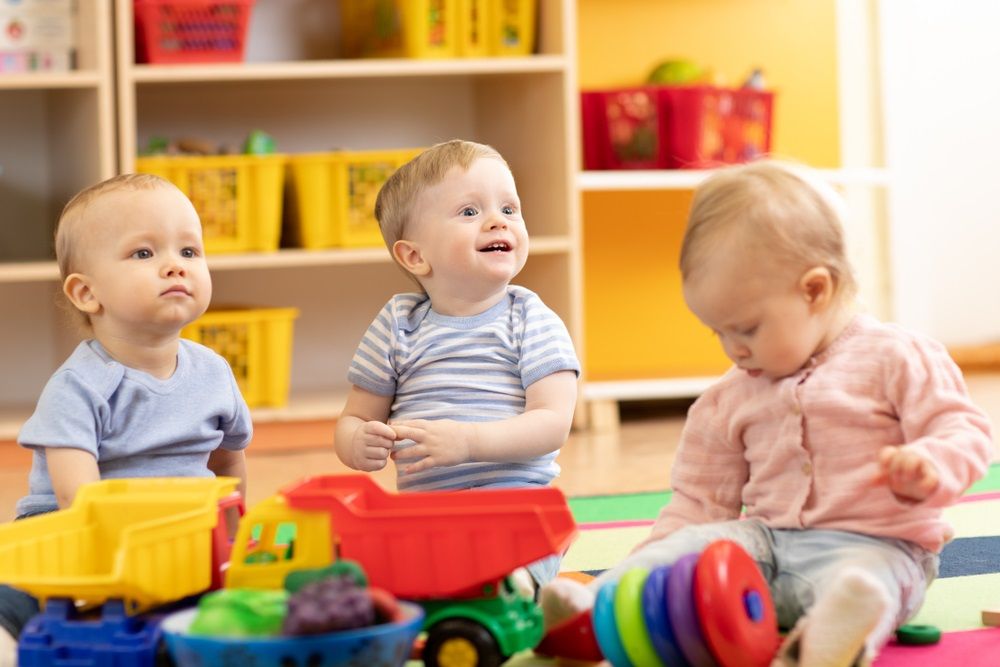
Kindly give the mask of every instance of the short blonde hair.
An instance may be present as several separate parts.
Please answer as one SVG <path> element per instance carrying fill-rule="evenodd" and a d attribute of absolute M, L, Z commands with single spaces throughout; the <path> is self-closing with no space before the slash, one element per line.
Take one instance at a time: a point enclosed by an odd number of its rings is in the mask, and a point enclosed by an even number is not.
<path fill-rule="evenodd" d="M 842 223 L 845 209 L 842 197 L 831 187 L 806 168 L 773 160 L 762 160 L 742 165 L 721 169 L 696 189 L 681 248 L 680 267 L 683 281 L 687 281 L 705 261 L 721 239 L 738 233 L 748 251 L 762 251 L 778 262 L 796 271 L 818 266 L 826 267 L 834 278 L 835 294 L 840 298 L 852 297 L 857 291 L 855 275 L 848 259 Z"/>
<path fill-rule="evenodd" d="M 450 169 L 457 166 L 467 170 L 478 158 L 492 158 L 507 163 L 497 150 L 488 145 L 456 139 L 434 145 L 399 168 L 382 186 L 376 198 L 375 213 L 385 243 L 391 253 L 395 242 L 406 237 L 408 223 L 412 217 L 414 204 L 420 193 L 441 181 Z"/>
<path fill-rule="evenodd" d="M 63 209 L 58 221 L 55 232 L 55 253 L 61 276 L 63 280 L 78 269 L 79 257 L 76 251 L 78 247 L 76 232 L 88 206 L 102 195 L 122 190 L 148 190 L 160 188 L 177 188 L 172 183 L 156 175 L 140 173 L 118 175 L 83 189 L 70 199 Z"/>

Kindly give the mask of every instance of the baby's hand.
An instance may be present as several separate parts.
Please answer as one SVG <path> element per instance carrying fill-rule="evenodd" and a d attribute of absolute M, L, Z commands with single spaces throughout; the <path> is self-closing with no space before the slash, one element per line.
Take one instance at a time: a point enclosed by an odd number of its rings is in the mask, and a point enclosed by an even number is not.
<path fill-rule="evenodd" d="M 395 431 L 385 423 L 374 421 L 368 421 L 360 425 L 355 431 L 352 442 L 353 459 L 350 466 L 356 469 L 367 472 L 378 471 L 385 467 L 391 452 L 396 436 Z"/>
<path fill-rule="evenodd" d="M 393 422 L 391 426 L 395 430 L 397 439 L 409 439 L 413 441 L 413 445 L 397 452 L 394 456 L 397 463 L 416 460 L 402 471 L 406 474 L 413 473 L 439 466 L 445 466 L 468 462 L 471 458 L 470 439 L 473 425 L 451 420 L 406 420 L 398 422 Z"/>
<path fill-rule="evenodd" d="M 933 463 L 917 453 L 898 446 L 885 446 L 879 452 L 880 475 L 878 481 L 885 481 L 894 494 L 906 499 L 919 502 L 925 500 L 937 489 L 939 482 L 939 475 Z"/>

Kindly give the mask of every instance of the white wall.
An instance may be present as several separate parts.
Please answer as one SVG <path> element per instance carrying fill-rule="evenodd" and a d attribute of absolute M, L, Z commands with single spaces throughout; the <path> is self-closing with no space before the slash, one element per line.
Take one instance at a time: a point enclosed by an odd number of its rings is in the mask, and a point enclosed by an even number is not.
<path fill-rule="evenodd" d="M 886 162 L 893 180 L 889 193 L 892 312 L 894 320 L 924 331 L 949 344 L 975 344 L 1000 340 L 1000 103 L 1000 40 L 996 39 L 1000 18 L 1000 3 L 995 0 L 878 0 L 878 27 L 881 56 Z"/>

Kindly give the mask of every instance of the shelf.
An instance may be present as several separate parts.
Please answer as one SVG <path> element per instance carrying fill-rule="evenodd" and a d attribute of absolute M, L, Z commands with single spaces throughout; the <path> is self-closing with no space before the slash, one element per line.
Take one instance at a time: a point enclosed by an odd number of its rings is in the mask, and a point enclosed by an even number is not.
<path fill-rule="evenodd" d="M 582 389 L 583 399 L 590 401 L 618 401 L 687 398 L 693 398 L 698 396 L 719 379 L 719 376 L 700 376 L 696 377 L 637 380 L 585 382 Z"/>
<path fill-rule="evenodd" d="M 58 266 L 55 261 L 37 261 L 35 262 L 16 262 L 0 263 L 0 283 L 22 283 L 58 280 L 59 276 Z"/>
<path fill-rule="evenodd" d="M 328 391 L 326 392 L 311 392 L 293 393 L 287 405 L 279 408 L 267 407 L 251 408 L 251 416 L 254 424 L 266 424 L 287 422 L 337 419 L 346 404 L 346 393 Z M 0 411 L 0 441 L 15 440 L 22 424 L 33 412 L 33 406 L 4 406 Z M 330 438 L 332 443 L 332 432 Z"/>
<path fill-rule="evenodd" d="M 712 174 L 714 170 L 618 170 L 616 171 L 585 171 L 578 174 L 577 185 L 584 192 L 643 190 L 689 190 L 695 188 Z M 817 169 L 818 173 L 834 185 L 864 185 L 874 187 L 887 187 L 889 183 L 888 171 L 881 168 L 865 168 Z"/>
<path fill-rule="evenodd" d="M 538 55 L 525 57 L 452 59 L 432 60 L 406 59 L 334 60 L 265 63 L 246 63 L 194 65 L 135 65 L 128 71 L 136 84 L 244 81 L 333 79 L 340 78 L 376 78 L 548 73 L 558 73 L 567 70 L 566 57 L 559 55 Z"/>
<path fill-rule="evenodd" d="M 69 72 L 46 72 L 10 74 L 0 74 L 0 91 L 7 90 L 41 90 L 85 88 L 96 88 L 101 82 L 101 77 L 98 73 L 90 71 L 71 71 Z"/>
<path fill-rule="evenodd" d="M 210 256 L 208 260 L 210 271 L 251 269 L 274 269 L 313 266 L 355 266 L 369 264 L 388 264 L 393 261 L 385 248 L 362 248 L 316 250 L 284 249 L 270 253 L 222 254 Z M 53 281 L 59 279 L 59 270 L 54 260 L 53 261 L 21 262 L 0 263 L 0 283 L 20 283 Z M 572 239 L 561 236 L 542 236 L 531 239 L 531 256 L 571 253 Z"/>

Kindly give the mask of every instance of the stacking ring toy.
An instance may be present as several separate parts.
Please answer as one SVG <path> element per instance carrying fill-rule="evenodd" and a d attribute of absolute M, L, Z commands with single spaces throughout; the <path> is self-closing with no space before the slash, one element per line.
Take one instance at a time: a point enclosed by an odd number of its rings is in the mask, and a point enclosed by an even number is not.
<path fill-rule="evenodd" d="M 685 555 L 673 564 L 654 568 L 634 567 L 625 571 L 620 580 L 606 584 L 599 589 L 592 610 L 578 615 L 549 633 L 537 650 L 560 658 L 581 655 L 595 660 L 600 654 L 615 667 L 769 667 L 780 645 L 776 615 L 767 582 L 749 554 L 736 541 L 720 540 L 710 544 L 702 552 Z M 561 645 L 587 640 L 587 650 L 571 651 Z"/>
<path fill-rule="evenodd" d="M 643 618 L 642 603 L 642 592 L 649 573 L 645 567 L 634 567 L 626 572 L 619 582 L 614 601 L 615 617 L 623 646 L 632 663 L 644 667 L 665 667 L 661 661 L 652 644 L 649 632 Z"/>
<path fill-rule="evenodd" d="M 705 640 L 713 654 L 724 667 L 768 667 L 780 644 L 775 611 L 767 584 L 753 559 L 736 542 L 721 540 L 709 545 L 702 554 L 695 567 L 692 591 L 695 605 Z"/>
<path fill-rule="evenodd" d="M 618 582 L 608 582 L 599 589 L 596 598 L 593 611 L 594 630 L 598 644 L 605 658 L 615 667 L 635 667 L 625 651 L 618 632 L 614 608 L 616 593 Z"/>
<path fill-rule="evenodd" d="M 653 646 L 662 663 L 669 667 L 686 667 L 686 662 L 674 636 L 667 610 L 666 583 L 671 567 L 668 565 L 655 568 L 650 572 L 643 589 L 641 598 L 643 613 L 643 618 Z"/>
<path fill-rule="evenodd" d="M 694 571 L 700 554 L 688 554 L 677 560 L 671 569 L 667 582 L 667 608 L 673 631 L 681 651 L 692 667 L 718 667 L 703 637 L 697 616 L 694 612 Z"/>

